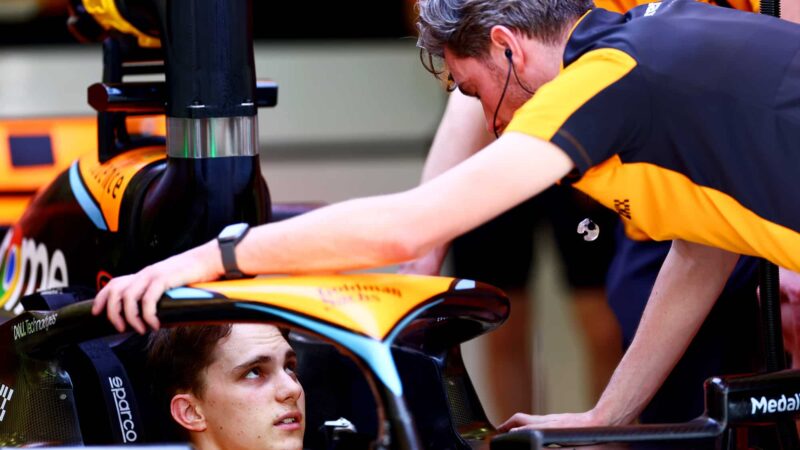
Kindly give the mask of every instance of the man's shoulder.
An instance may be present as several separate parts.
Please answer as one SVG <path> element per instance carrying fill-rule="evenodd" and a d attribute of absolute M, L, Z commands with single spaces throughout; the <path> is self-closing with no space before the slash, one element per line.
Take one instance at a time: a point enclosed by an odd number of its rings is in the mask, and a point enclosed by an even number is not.
<path fill-rule="evenodd" d="M 630 55 L 640 67 L 648 67 L 659 73 L 681 73 L 727 66 L 730 60 L 758 59 L 759 46 L 754 46 L 752 40 L 759 36 L 775 36 L 779 41 L 800 42 L 800 27 L 756 14 L 718 7 L 692 0 L 666 0 L 640 6 L 623 15 L 601 10 L 592 11 L 576 28 L 567 43 L 563 64 L 568 67 L 590 51 L 601 49 L 615 49 Z M 783 56 L 789 53 L 791 49 L 784 49 Z"/>

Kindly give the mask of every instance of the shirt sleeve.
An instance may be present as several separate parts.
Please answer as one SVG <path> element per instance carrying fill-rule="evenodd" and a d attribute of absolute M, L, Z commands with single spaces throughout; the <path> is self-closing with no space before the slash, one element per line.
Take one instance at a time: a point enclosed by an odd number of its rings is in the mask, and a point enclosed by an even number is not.
<path fill-rule="evenodd" d="M 532 98 L 516 111 L 505 132 L 519 132 L 551 142 L 566 152 L 573 161 L 580 174 L 614 155 L 641 146 L 650 127 L 650 100 L 635 59 L 621 50 L 610 48 L 603 48 L 588 52 L 566 68 L 552 81 L 542 86 Z"/>
<path fill-rule="evenodd" d="M 745 11 L 756 12 L 756 13 L 760 11 L 760 0 L 729 0 L 730 6 L 737 9 Z"/>
<path fill-rule="evenodd" d="M 636 6 L 640 3 L 635 0 L 594 0 L 595 7 L 604 9 L 620 13 L 624 13 L 631 8 Z"/>

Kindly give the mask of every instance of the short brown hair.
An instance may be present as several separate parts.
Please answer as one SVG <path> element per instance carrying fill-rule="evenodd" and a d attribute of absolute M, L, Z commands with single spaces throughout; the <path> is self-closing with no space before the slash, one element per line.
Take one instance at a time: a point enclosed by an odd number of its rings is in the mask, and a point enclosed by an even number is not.
<path fill-rule="evenodd" d="M 151 334 L 148 351 L 148 367 L 153 375 L 155 384 L 159 393 L 170 399 L 176 394 L 182 392 L 191 392 L 198 397 L 202 397 L 205 387 L 205 378 L 203 374 L 206 368 L 212 364 L 215 358 L 215 350 L 218 342 L 231 334 L 232 323 L 220 325 L 206 325 L 184 326 L 169 328 L 163 328 Z"/>
<path fill-rule="evenodd" d="M 205 370 L 215 361 L 217 344 L 231 333 L 232 324 L 221 325 L 198 325 L 163 328 L 150 334 L 148 343 L 146 367 L 149 373 L 152 405 L 155 409 L 151 420 L 159 425 L 153 429 L 158 431 L 154 441 L 168 441 L 183 442 L 189 438 L 188 432 L 174 421 L 169 412 L 172 399 L 178 393 L 190 392 L 201 397 L 205 389 Z"/>
<path fill-rule="evenodd" d="M 490 31 L 494 26 L 502 25 L 548 44 L 553 44 L 563 37 L 569 25 L 595 5 L 591 0 L 419 0 L 418 43 L 423 63 L 428 70 L 438 76 L 443 72 L 434 68 L 433 60 L 443 58 L 445 46 L 459 57 L 471 57 L 480 58 L 486 55 L 490 41 Z"/>
<path fill-rule="evenodd" d="M 171 328 L 163 328 L 152 333 L 149 338 L 147 364 L 149 370 L 153 377 L 153 384 L 159 394 L 165 396 L 169 401 L 175 395 L 182 392 L 190 392 L 199 397 L 203 395 L 205 388 L 205 378 L 202 373 L 214 362 L 216 355 L 216 348 L 220 340 L 230 335 L 233 324 L 228 323 L 217 325 L 198 325 L 182 326 Z M 277 327 L 288 342 L 289 328 Z"/>

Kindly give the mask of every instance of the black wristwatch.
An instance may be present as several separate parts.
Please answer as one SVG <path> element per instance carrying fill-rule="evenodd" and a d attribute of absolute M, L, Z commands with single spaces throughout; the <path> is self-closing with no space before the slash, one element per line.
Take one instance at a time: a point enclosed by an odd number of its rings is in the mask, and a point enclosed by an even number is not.
<path fill-rule="evenodd" d="M 249 224 L 245 223 L 237 223 L 225 227 L 219 234 L 217 239 L 225 272 L 224 279 L 237 279 L 245 276 L 239 269 L 236 259 L 235 250 L 236 246 L 245 236 L 249 230 Z"/>

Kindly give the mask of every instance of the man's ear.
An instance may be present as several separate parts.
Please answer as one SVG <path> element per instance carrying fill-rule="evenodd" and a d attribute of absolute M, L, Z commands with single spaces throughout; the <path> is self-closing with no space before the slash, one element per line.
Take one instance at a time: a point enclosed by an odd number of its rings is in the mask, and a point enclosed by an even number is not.
<path fill-rule="evenodd" d="M 520 64 L 524 62 L 524 54 L 523 49 L 517 35 L 512 30 L 505 26 L 499 25 L 494 25 L 490 31 L 490 37 L 492 48 L 497 51 L 497 54 L 501 55 L 504 59 L 509 58 L 508 54 L 513 55 L 514 64 Z"/>
<path fill-rule="evenodd" d="M 179 425 L 190 431 L 200 432 L 205 431 L 207 427 L 207 423 L 197 398 L 192 393 L 176 394 L 172 399 L 170 405 L 170 411 L 173 418 Z"/>

